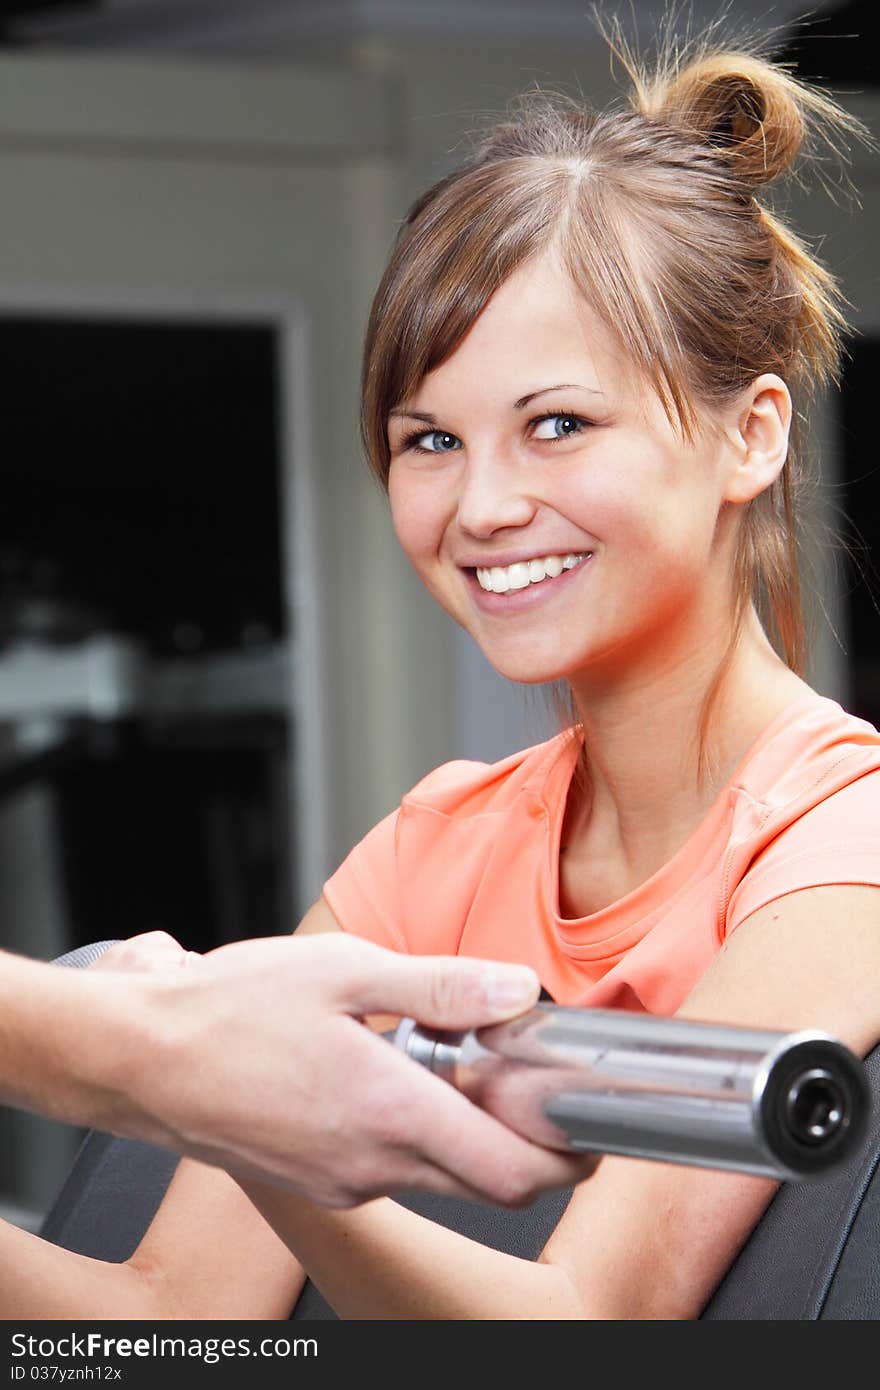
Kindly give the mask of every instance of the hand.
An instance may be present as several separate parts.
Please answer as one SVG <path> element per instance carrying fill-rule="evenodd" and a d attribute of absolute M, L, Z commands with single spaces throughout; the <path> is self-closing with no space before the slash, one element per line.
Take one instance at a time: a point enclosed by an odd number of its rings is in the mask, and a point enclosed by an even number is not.
<path fill-rule="evenodd" d="M 149 1002 L 150 1034 L 121 1065 L 119 1092 L 128 1095 L 129 1116 L 116 1117 L 116 1131 L 135 1134 L 246 1177 L 268 1181 L 331 1207 L 349 1207 L 383 1194 L 418 1188 L 511 1206 L 524 1205 L 545 1189 L 573 1184 L 594 1171 L 595 1156 L 573 1158 L 541 1148 L 515 1134 L 367 1029 L 360 1019 L 377 1011 L 413 1016 L 426 1025 L 463 1029 L 509 1018 L 534 1004 L 539 986 L 532 972 L 475 960 L 407 957 L 336 932 L 324 935 L 242 941 L 190 959 L 172 939 L 155 932 L 107 952 L 103 968 L 147 973 L 142 983 Z M 520 996 L 492 1005 L 487 998 L 486 981 L 506 976 L 520 979 Z"/>

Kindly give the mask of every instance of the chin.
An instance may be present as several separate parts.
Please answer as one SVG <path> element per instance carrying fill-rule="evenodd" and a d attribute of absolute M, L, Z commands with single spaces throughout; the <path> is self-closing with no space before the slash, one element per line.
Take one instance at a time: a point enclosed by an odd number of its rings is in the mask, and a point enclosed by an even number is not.
<path fill-rule="evenodd" d="M 569 663 L 524 661 L 501 661 L 494 659 L 490 653 L 483 650 L 483 654 L 488 662 L 502 676 L 513 683 L 527 685 L 541 685 L 567 679 L 577 667 Z"/>

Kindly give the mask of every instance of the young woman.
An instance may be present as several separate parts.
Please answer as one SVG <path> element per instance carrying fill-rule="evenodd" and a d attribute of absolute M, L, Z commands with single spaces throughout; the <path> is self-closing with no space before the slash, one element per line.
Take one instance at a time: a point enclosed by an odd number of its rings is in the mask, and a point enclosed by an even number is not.
<path fill-rule="evenodd" d="M 410 212 L 374 301 L 363 365 L 363 432 L 371 464 L 387 487 L 396 537 L 423 583 L 505 677 L 523 683 L 565 682 L 573 718 L 558 736 L 492 766 L 455 762 L 433 771 L 353 850 L 301 924 L 301 932 L 345 930 L 406 952 L 466 954 L 528 962 L 560 1004 L 625 1008 L 772 1028 L 824 1027 L 863 1055 L 880 1039 L 880 733 L 805 683 L 797 572 L 796 496 L 804 473 L 796 427 L 813 387 L 836 373 L 842 320 L 833 279 L 759 199 L 756 191 L 792 165 L 810 133 L 858 126 L 754 50 L 729 50 L 705 40 L 648 72 L 623 51 L 634 85 L 629 109 L 596 114 L 560 100 L 534 100 L 489 134 L 468 164 L 429 190 Z M 126 1266 L 110 1267 L 50 1248 L 18 1232 L 3 1297 L 9 1317 L 286 1317 L 308 1273 L 343 1318 L 696 1318 L 775 1191 L 770 1180 L 607 1157 L 580 1187 L 537 1261 L 514 1258 L 431 1223 L 387 1199 L 340 1213 L 184 1161 L 143 1244 Z"/>

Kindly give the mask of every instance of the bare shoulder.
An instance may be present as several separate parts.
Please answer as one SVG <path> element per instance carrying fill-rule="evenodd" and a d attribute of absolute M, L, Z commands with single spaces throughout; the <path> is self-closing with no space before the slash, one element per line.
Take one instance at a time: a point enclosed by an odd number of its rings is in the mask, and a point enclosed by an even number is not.
<path fill-rule="evenodd" d="M 581 1184 L 540 1259 L 565 1266 L 588 1318 L 697 1318 L 777 1189 L 769 1179 L 606 1156 L 592 1178 Z M 808 1027 L 823 1028 L 864 1056 L 880 1039 L 880 888 L 857 885 L 833 885 L 802 890 L 785 895 L 747 918 L 736 930 L 678 1012 L 677 1016 L 788 1031 Z"/>

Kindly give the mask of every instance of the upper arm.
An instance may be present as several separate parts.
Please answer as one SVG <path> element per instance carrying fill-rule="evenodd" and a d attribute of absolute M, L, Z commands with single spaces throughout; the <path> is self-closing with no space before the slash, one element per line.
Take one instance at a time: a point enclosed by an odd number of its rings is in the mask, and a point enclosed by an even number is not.
<path fill-rule="evenodd" d="M 840 883 L 790 892 L 754 912 L 726 940 L 717 957 L 679 1011 L 682 1017 L 727 1017 L 724 1021 L 737 1022 L 739 1014 L 748 1025 L 786 1030 L 813 1026 L 829 1031 L 863 1057 L 880 1039 L 880 887 Z"/>
<path fill-rule="evenodd" d="M 331 931 L 341 931 L 342 929 L 323 895 L 308 909 L 295 930 L 296 935 L 318 934 Z"/>
<path fill-rule="evenodd" d="M 696 1318 L 750 1233 L 777 1187 L 766 1178 L 605 1156 L 594 1176 L 581 1185 L 540 1259 L 565 1266 L 589 1317 Z M 793 892 L 755 913 L 738 928 L 677 1013 L 681 1017 L 787 1031 L 814 1026 L 832 1034 L 863 1056 L 880 1040 L 880 888 L 838 885 Z"/>
<path fill-rule="evenodd" d="M 777 833 L 773 833 L 769 842 L 749 863 L 732 892 L 725 914 L 725 935 L 729 935 L 760 909 L 795 891 L 824 886 L 863 885 L 880 886 L 880 769 L 875 768 L 815 802 Z"/>

